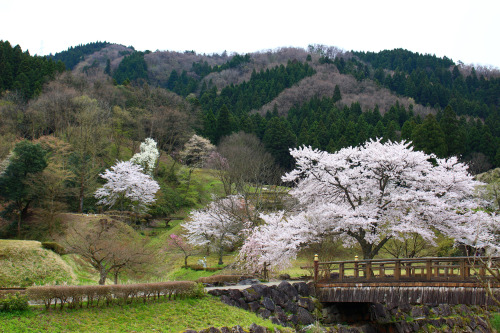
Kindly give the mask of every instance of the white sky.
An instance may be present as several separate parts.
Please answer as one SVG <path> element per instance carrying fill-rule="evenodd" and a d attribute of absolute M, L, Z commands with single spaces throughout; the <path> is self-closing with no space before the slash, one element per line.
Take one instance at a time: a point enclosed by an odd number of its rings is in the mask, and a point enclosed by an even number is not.
<path fill-rule="evenodd" d="M 238 0 L 142 0 L 138 1 L 94 0 L 81 1 L 63 0 L 0 0 L 0 40 L 8 40 L 13 46 L 18 44 L 25 50 L 41 55 L 63 51 L 69 47 L 96 41 L 104 41 L 134 46 L 136 50 L 194 50 L 199 53 L 219 53 L 223 51 L 243 53 L 289 46 L 305 47 L 309 44 L 322 44 L 339 47 L 346 50 L 367 51 L 377 51 L 386 49 L 403 48 L 416 52 L 446 56 L 455 61 L 500 67 L 500 0 L 422 0 L 418 1 L 392 0 L 309 0 L 305 1 L 259 0 L 244 1 Z"/>

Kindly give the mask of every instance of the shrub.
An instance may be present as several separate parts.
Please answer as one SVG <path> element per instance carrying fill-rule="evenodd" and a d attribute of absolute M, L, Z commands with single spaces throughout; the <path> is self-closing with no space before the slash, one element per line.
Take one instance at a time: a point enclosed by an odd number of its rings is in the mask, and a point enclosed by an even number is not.
<path fill-rule="evenodd" d="M 145 302 L 149 299 L 158 299 L 162 296 L 169 299 L 174 298 L 195 297 L 199 297 L 200 293 L 199 288 L 195 282 L 189 281 L 177 281 L 173 282 L 163 282 L 144 284 L 116 285 L 82 286 L 48 286 L 32 287 L 27 289 L 27 293 L 30 300 L 43 302 L 48 310 L 53 303 L 55 309 L 59 301 L 61 310 L 66 302 L 70 308 L 83 307 L 83 300 L 87 298 L 87 307 L 95 305 L 98 306 L 101 301 L 105 301 L 108 306 L 114 299 L 125 304 L 141 299 Z"/>
<path fill-rule="evenodd" d="M 14 294 L 7 294 L 7 296 L 3 298 L 0 298 L 0 312 L 4 312 L 21 311 L 27 310 L 29 306 L 28 301 L 28 297 L 25 295 L 21 295 L 20 293 L 16 293 Z"/>
<path fill-rule="evenodd" d="M 58 243 L 56 242 L 42 242 L 42 247 L 45 249 L 50 250 L 56 253 L 57 254 L 62 255 L 66 254 L 65 248 Z"/>
<path fill-rule="evenodd" d="M 236 283 L 244 279 L 251 278 L 253 278 L 251 276 L 235 275 L 215 275 L 207 277 L 202 277 L 197 279 L 196 282 L 201 283 L 217 284 L 230 283 Z"/>

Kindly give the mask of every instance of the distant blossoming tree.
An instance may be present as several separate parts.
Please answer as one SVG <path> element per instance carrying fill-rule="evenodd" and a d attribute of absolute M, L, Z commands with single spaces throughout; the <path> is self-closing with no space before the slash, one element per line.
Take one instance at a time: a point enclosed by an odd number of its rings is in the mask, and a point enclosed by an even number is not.
<path fill-rule="evenodd" d="M 197 210 L 192 213 L 189 221 L 183 224 L 184 229 L 186 229 L 188 242 L 193 245 L 198 246 L 208 246 L 219 253 L 219 264 L 223 264 L 223 254 L 226 247 L 234 246 L 237 242 L 242 240 L 244 235 L 243 231 L 246 229 L 248 222 L 247 214 L 245 210 L 245 201 L 240 195 L 233 195 L 225 198 L 219 199 L 213 201 L 203 209 Z"/>
<path fill-rule="evenodd" d="M 157 148 L 157 143 L 151 138 L 147 138 L 140 146 L 140 152 L 135 154 L 130 161 L 135 164 L 142 166 L 145 173 L 152 175 L 154 169 L 156 164 L 156 162 L 159 157 L 159 152 Z"/>
<path fill-rule="evenodd" d="M 131 206 L 132 210 L 136 212 L 142 212 L 151 204 L 155 201 L 155 194 L 160 188 L 157 182 L 148 175 L 144 174 L 142 167 L 129 161 L 120 161 L 102 174 L 100 176 L 107 181 L 103 186 L 95 192 L 95 198 L 99 200 L 98 204 L 110 207 L 117 207 L 122 210 L 127 206 Z"/>
<path fill-rule="evenodd" d="M 167 245 L 167 249 L 171 250 L 174 249 L 180 250 L 183 253 L 184 257 L 184 266 L 186 267 L 188 266 L 187 261 L 189 256 L 193 255 L 194 251 L 193 246 L 187 242 L 185 238 L 182 236 L 174 234 L 171 234 L 168 240 Z"/>
<path fill-rule="evenodd" d="M 243 246 L 241 255 L 254 265 L 273 258 L 281 257 L 280 264 L 294 258 L 298 248 L 321 237 L 340 236 L 347 247 L 359 243 L 365 259 L 373 259 L 390 238 L 402 239 L 409 234 L 417 234 L 432 244 L 438 231 L 470 244 L 472 238 L 485 244 L 491 240 L 485 235 L 478 235 L 476 230 L 479 225 L 486 229 L 498 220 L 497 216 L 475 211 L 478 205 L 474 198 L 474 187 L 478 184 L 467 171 L 467 165 L 458 162 L 456 158 L 442 159 L 414 150 L 408 142 L 382 142 L 377 140 L 366 142 L 363 146 L 345 148 L 333 154 L 306 147 L 290 150 L 296 161 L 296 169 L 285 175 L 283 181 L 296 182 L 297 186 L 290 192 L 301 204 L 301 213 L 292 216 L 278 215 L 262 215 L 267 225 L 255 230 Z"/>

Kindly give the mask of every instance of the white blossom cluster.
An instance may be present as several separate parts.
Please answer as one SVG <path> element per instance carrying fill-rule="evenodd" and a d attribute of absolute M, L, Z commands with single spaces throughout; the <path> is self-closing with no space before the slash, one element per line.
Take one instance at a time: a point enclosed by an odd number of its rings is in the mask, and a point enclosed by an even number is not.
<path fill-rule="evenodd" d="M 478 204 L 474 197 L 474 189 L 478 184 L 467 171 L 467 167 L 456 158 L 440 159 L 412 149 L 409 142 L 391 142 L 383 143 L 378 140 L 372 140 L 359 147 L 349 147 L 332 154 L 307 147 L 290 150 L 296 161 L 296 169 L 284 176 L 283 181 L 298 183 L 291 193 L 301 205 L 301 213 L 287 217 L 282 213 L 261 216 L 267 225 L 254 230 L 244 245 L 240 255 L 253 265 L 261 265 L 266 261 L 272 265 L 282 266 L 295 256 L 300 246 L 316 240 L 319 235 L 340 235 L 346 246 L 360 244 L 366 257 L 377 252 L 389 238 L 403 239 L 407 234 L 418 234 L 430 243 L 434 243 L 436 230 L 468 244 L 477 243 L 495 248 L 494 236 L 488 231 L 499 222 L 497 215 L 476 211 Z"/>
<path fill-rule="evenodd" d="M 104 185 L 95 192 L 95 198 L 99 200 L 98 204 L 113 207 L 117 204 L 122 204 L 125 200 L 131 204 L 134 211 L 144 211 L 148 205 L 152 204 L 155 200 L 155 194 L 160 188 L 157 182 L 148 175 L 144 174 L 142 167 L 129 161 L 120 161 L 102 174 L 100 176 L 107 181 Z"/>
<path fill-rule="evenodd" d="M 159 152 L 157 148 L 157 144 L 155 140 L 151 138 L 146 138 L 144 142 L 140 146 L 140 152 L 135 154 L 130 161 L 135 164 L 142 166 L 144 170 L 147 174 L 152 175 L 154 169 L 156 164 L 156 162 L 159 157 Z"/>
<path fill-rule="evenodd" d="M 204 208 L 193 212 L 190 217 L 189 221 L 182 225 L 187 232 L 187 239 L 190 244 L 200 246 L 208 246 L 214 250 L 219 251 L 228 246 L 232 246 L 236 242 L 242 239 L 243 235 L 243 231 L 247 226 L 248 219 L 245 214 L 245 202 L 240 195 L 233 195 L 220 199 L 214 200 Z"/>

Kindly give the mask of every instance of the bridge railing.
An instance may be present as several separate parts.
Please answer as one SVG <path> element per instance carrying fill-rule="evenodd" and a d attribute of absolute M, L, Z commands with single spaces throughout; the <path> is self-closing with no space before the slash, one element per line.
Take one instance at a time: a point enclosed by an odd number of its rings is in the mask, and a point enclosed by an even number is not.
<path fill-rule="evenodd" d="M 485 264 L 491 267 L 500 267 L 500 257 L 489 258 L 485 263 L 486 258 L 470 257 L 428 257 L 423 258 L 380 259 L 362 260 L 320 262 L 315 259 L 313 268 L 315 282 L 329 281 L 342 282 L 378 282 L 405 281 L 434 281 L 438 282 L 447 281 L 477 281 L 478 277 L 484 280 L 491 277 Z"/>

